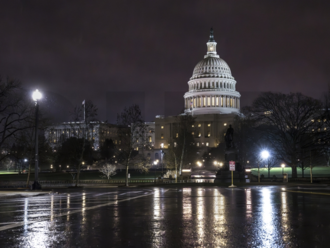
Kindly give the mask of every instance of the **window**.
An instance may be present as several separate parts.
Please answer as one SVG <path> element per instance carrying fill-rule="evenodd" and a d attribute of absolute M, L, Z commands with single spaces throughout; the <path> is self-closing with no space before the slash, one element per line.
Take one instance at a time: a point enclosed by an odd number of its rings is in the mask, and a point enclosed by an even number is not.
<path fill-rule="evenodd" d="M 208 127 L 212 126 L 210 125 L 212 124 L 208 124 Z"/>
<path fill-rule="evenodd" d="M 201 124 L 198 124 L 198 127 L 201 127 Z"/>
<path fill-rule="evenodd" d="M 191 126 L 194 127 L 194 125 Z"/>
<path fill-rule="evenodd" d="M 139 139 L 137 139 L 136 142 L 137 144 L 139 141 Z"/>
<path fill-rule="evenodd" d="M 179 136 L 178 132 L 177 134 L 176 132 L 176 138 L 180 137 Z"/>
<path fill-rule="evenodd" d="M 152 138 L 153 137 L 149 136 L 149 142 L 152 142 Z"/>
<path fill-rule="evenodd" d="M 164 126 L 161 126 L 161 129 L 164 129 Z"/>
<path fill-rule="evenodd" d="M 194 135 L 194 132 L 192 132 L 192 135 Z"/>
<path fill-rule="evenodd" d="M 177 145 L 176 141 L 175 143 L 174 141 L 174 147 L 178 146 Z"/>
<path fill-rule="evenodd" d="M 224 126 L 228 125 L 226 124 L 228 123 L 224 123 Z"/>
<path fill-rule="evenodd" d="M 164 148 L 164 143 L 161 143 L 161 148 Z"/>
<path fill-rule="evenodd" d="M 164 137 L 162 133 L 161 135 L 161 139 L 164 139 Z"/>
<path fill-rule="evenodd" d="M 198 137 L 201 137 L 201 133 L 200 134 L 199 132 Z"/>
<path fill-rule="evenodd" d="M 206 142 L 206 146 L 209 146 L 209 144 L 210 143 Z"/>
<path fill-rule="evenodd" d="M 211 133 L 209 131 L 207 136 L 210 137 L 211 137 Z"/>
<path fill-rule="evenodd" d="M 199 147 L 199 142 L 198 143 L 197 141 L 196 146 Z"/>

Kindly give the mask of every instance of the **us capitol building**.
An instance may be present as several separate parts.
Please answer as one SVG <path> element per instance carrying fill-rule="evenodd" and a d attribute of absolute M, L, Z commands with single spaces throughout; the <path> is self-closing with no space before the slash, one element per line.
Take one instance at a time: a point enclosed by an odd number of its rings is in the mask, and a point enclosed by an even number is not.
<path fill-rule="evenodd" d="M 236 116 L 240 114 L 240 94 L 236 89 L 236 82 L 227 63 L 217 54 L 216 47 L 217 43 L 215 42 L 212 29 L 207 44 L 207 52 L 203 59 L 195 66 L 192 76 L 188 82 L 188 91 L 184 95 L 184 113 L 180 115 L 190 115 L 195 117 L 195 122 L 190 129 L 195 141 L 195 145 L 202 150 L 207 150 L 208 148 L 217 147 L 220 142 L 223 142 L 225 132 Z M 94 123 L 92 128 L 81 127 L 81 122 L 75 123 L 69 122 L 52 126 L 48 128 L 45 133 L 46 137 L 53 149 L 55 149 L 69 137 L 85 137 L 85 131 L 89 133 L 90 141 L 92 141 L 93 149 L 98 150 L 105 139 L 112 139 L 117 145 L 116 129 L 115 125 L 100 122 Z M 175 127 L 178 122 L 177 116 L 171 116 L 165 117 L 160 115 L 156 117 L 154 122 L 147 122 L 148 130 L 148 135 L 147 139 L 154 148 L 149 154 L 152 160 L 162 160 L 165 151 L 169 146 L 169 141 L 179 137 Z"/>
<path fill-rule="evenodd" d="M 194 137 L 196 146 L 201 148 L 216 147 L 219 143 L 223 141 L 225 132 L 236 116 L 240 114 L 240 94 L 236 89 L 236 82 L 227 63 L 217 54 L 216 47 L 217 43 L 214 39 L 213 30 L 211 29 L 209 41 L 207 43 L 207 52 L 203 59 L 195 66 L 192 76 L 188 82 L 188 91 L 184 95 L 184 104 L 185 110 L 183 115 L 191 115 L 195 117 L 195 124 L 191 126 L 191 131 Z M 165 117 L 161 116 L 156 116 L 154 124 L 155 133 L 154 152 L 155 159 L 161 158 L 164 149 L 169 147 L 168 141 L 177 136 L 174 127 L 178 117 L 172 116 Z"/>

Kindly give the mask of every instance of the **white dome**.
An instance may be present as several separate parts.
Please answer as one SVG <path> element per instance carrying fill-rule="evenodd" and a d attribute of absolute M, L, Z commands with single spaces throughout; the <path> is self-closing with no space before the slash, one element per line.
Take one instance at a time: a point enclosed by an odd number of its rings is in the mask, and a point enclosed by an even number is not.
<path fill-rule="evenodd" d="M 184 94 L 185 106 L 185 113 L 193 115 L 212 114 L 229 114 L 234 113 L 239 114 L 240 110 L 240 93 L 236 91 L 236 82 L 227 63 L 216 53 L 216 43 L 213 36 L 213 30 L 211 29 L 210 39 L 207 43 L 207 53 L 204 57 L 195 67 L 192 76 L 188 82 L 189 90 Z"/>
<path fill-rule="evenodd" d="M 204 78 L 214 77 L 225 78 L 229 78 L 233 79 L 232 74 L 231 76 L 231 71 L 228 65 L 223 59 L 216 57 L 206 57 L 197 64 L 194 69 L 192 77 L 189 79 Z"/>

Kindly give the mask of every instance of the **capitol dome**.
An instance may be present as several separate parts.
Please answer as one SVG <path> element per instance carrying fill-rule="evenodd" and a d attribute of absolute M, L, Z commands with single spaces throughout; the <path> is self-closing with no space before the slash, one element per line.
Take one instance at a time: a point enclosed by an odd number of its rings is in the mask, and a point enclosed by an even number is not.
<path fill-rule="evenodd" d="M 223 59 L 215 57 L 206 57 L 198 63 L 195 67 L 193 72 L 193 76 L 190 79 L 209 77 L 220 77 L 218 76 L 225 78 L 229 77 L 232 78 L 231 73 L 231 71 L 228 65 Z"/>
<path fill-rule="evenodd" d="M 189 91 L 184 94 L 185 104 L 185 113 L 194 115 L 209 114 L 222 114 L 239 113 L 240 105 L 240 93 L 236 91 L 236 82 L 227 63 L 216 53 L 216 44 L 213 34 L 213 29 L 211 29 L 210 38 L 207 44 L 207 53 L 201 61 L 195 66 L 192 76 L 188 82 Z"/>

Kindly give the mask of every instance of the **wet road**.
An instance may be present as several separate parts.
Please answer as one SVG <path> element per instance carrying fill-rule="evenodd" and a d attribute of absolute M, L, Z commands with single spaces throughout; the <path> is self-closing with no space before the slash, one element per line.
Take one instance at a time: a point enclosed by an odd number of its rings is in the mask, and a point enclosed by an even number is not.
<path fill-rule="evenodd" d="M 273 186 L 228 189 L 217 187 L 121 188 L 73 190 L 59 191 L 59 194 L 22 198 L 0 199 L 0 247 L 330 247 L 330 190 L 317 188 L 284 188 Z"/>

